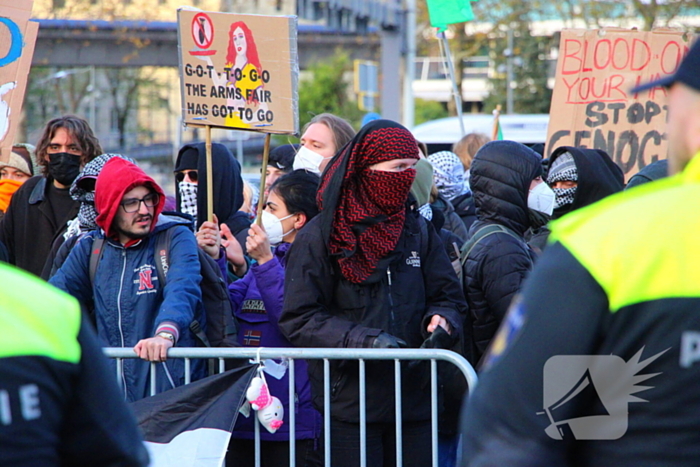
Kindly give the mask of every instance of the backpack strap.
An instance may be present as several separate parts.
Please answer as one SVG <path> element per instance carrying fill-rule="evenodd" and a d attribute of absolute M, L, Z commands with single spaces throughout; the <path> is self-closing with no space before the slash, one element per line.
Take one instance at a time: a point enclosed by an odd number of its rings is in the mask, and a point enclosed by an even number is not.
<path fill-rule="evenodd" d="M 91 248 L 91 252 L 89 262 L 89 273 L 90 283 L 94 285 L 94 281 L 98 265 L 101 260 L 103 253 L 105 239 L 103 238 L 93 237 L 93 243 Z"/>
<path fill-rule="evenodd" d="M 169 252 L 172 236 L 172 229 L 169 228 L 156 236 L 155 247 L 155 258 L 157 273 L 161 286 L 164 287 L 166 280 L 169 267 Z"/>
<path fill-rule="evenodd" d="M 483 227 L 476 231 L 472 237 L 464 243 L 460 251 L 460 257 L 462 266 L 464 266 L 472 250 L 478 243 L 480 241 L 488 236 L 498 233 L 504 233 L 522 241 L 520 237 L 511 230 L 499 224 L 490 224 Z"/>
<path fill-rule="evenodd" d="M 173 233 L 173 229 L 169 228 L 156 237 L 155 248 L 155 257 L 157 273 L 162 287 L 164 287 L 166 282 L 168 269 L 169 269 L 169 252 Z M 198 320 L 193 319 L 189 327 L 191 332 L 207 347 L 211 347 L 210 343 Z"/>

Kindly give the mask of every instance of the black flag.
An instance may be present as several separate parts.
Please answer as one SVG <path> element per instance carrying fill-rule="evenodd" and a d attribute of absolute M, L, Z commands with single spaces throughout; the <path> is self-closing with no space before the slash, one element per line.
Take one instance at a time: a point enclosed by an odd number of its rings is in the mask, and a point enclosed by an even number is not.
<path fill-rule="evenodd" d="M 152 466 L 168 466 L 221 465 L 225 456 L 231 434 L 241 406 L 245 400 L 245 393 L 255 372 L 256 366 L 250 365 L 206 378 L 135 402 L 131 404 L 139 426 L 143 432 L 145 443 L 151 456 Z"/>

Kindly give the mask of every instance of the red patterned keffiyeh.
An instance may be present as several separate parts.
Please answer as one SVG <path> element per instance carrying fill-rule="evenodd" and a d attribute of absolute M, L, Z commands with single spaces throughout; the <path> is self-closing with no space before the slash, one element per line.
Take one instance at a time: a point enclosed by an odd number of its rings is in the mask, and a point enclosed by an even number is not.
<path fill-rule="evenodd" d="M 404 226 L 408 193 L 415 177 L 415 169 L 409 169 L 399 172 L 388 172 L 369 169 L 373 164 L 396 159 L 419 158 L 416 140 L 408 130 L 399 124 L 388 120 L 376 120 L 365 126 L 333 159 L 324 173 L 318 195 L 318 201 L 323 221 L 322 230 L 331 254 L 337 257 L 341 272 L 346 279 L 354 283 L 362 283 L 374 272 L 380 260 L 395 249 Z"/>

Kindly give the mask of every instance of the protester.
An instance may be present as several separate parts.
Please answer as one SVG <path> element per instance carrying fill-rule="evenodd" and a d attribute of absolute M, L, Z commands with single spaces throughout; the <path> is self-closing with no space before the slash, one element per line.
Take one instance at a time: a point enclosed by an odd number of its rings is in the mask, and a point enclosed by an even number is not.
<path fill-rule="evenodd" d="M 551 219 L 557 219 L 568 213 L 596 202 L 610 195 L 623 190 L 624 186 L 624 173 L 613 161 L 606 152 L 599 149 L 591 149 L 562 146 L 554 150 L 549 160 L 549 169 L 546 180 L 555 195 L 555 203 Z M 538 253 L 545 249 L 550 230 L 545 223 L 539 226 L 532 225 L 532 230 L 526 234 L 527 241 Z"/>
<path fill-rule="evenodd" d="M 323 175 L 317 199 L 321 212 L 296 236 L 287 261 L 284 308 L 278 325 L 292 344 L 304 347 L 391 348 L 418 347 L 433 333 L 451 338 L 459 338 L 465 310 L 463 296 L 436 231 L 406 202 L 416 172 L 414 166 L 418 158 L 417 144 L 410 132 L 399 124 L 386 120 L 376 120 L 365 126 L 330 163 Z M 359 383 L 356 368 L 341 362 L 331 361 L 331 461 L 333 466 L 356 466 L 360 464 Z M 367 465 L 380 466 L 393 464 L 395 435 L 393 362 L 366 362 Z M 404 465 L 429 466 L 431 457 L 430 439 L 429 374 L 427 366 L 402 364 L 402 423 Z M 309 361 L 309 368 L 314 406 L 323 410 L 323 362 Z"/>
<path fill-rule="evenodd" d="M 33 166 L 29 151 L 23 147 L 13 146 L 8 162 L 0 162 L 0 220 L 3 216 L 9 205 L 12 196 L 23 183 L 33 176 Z"/>
<path fill-rule="evenodd" d="M 451 201 L 458 215 L 459 215 L 468 231 L 476 219 L 476 210 L 470 186 L 470 167 L 475 154 L 482 146 L 490 141 L 489 137 L 480 133 L 469 133 L 453 145 L 452 152 L 458 156 L 462 163 L 464 172 L 463 176 L 465 187 L 461 195 L 458 195 Z"/>
<path fill-rule="evenodd" d="M 46 280 L 53 276 L 62 265 L 78 239 L 87 232 L 98 229 L 95 221 L 97 214 L 94 204 L 96 179 L 107 161 L 114 157 L 118 157 L 133 163 L 137 163 L 133 159 L 119 154 L 102 154 L 85 165 L 83 169 L 71 185 L 69 192 L 72 198 L 81 204 L 76 218 L 70 221 L 64 234 L 58 237 L 54 241 L 41 277 Z"/>
<path fill-rule="evenodd" d="M 473 350 L 474 364 L 481 358 L 506 313 L 512 299 L 520 288 L 522 282 L 533 266 L 535 255 L 525 242 L 523 235 L 530 225 L 528 209 L 530 191 L 537 185 L 542 184 L 542 171 L 538 155 L 522 144 L 510 141 L 495 141 L 486 144 L 477 152 L 471 167 L 471 183 L 477 211 L 477 221 L 471 226 L 470 237 L 480 239 L 474 244 L 466 258 L 462 257 L 464 266 L 464 291 L 470 311 L 475 346 Z M 489 235 L 483 235 L 493 225 L 496 231 Z"/>
<path fill-rule="evenodd" d="M 284 273 L 289 249 L 300 231 L 319 212 L 315 200 L 319 181 L 318 176 L 299 169 L 277 179 L 271 188 L 262 218 L 262 227 L 252 223 L 247 241 L 247 252 L 255 262 L 246 276 L 229 285 L 235 315 L 239 322 L 239 344 L 244 347 L 292 347 L 291 343 L 281 334 L 278 325 L 284 298 Z M 312 406 L 310 385 L 307 374 L 307 363 L 303 360 L 297 360 L 295 367 L 295 390 L 297 399 L 295 408 L 296 466 L 321 465 L 318 447 L 322 424 L 320 414 Z M 232 466 L 254 466 L 254 427 L 252 418 L 239 417 L 235 428 L 227 462 Z M 261 453 L 263 466 L 276 466 L 289 465 L 289 424 L 285 423 L 276 433 L 261 432 Z M 198 240 L 203 248 L 220 262 L 220 266 L 225 270 L 226 254 L 221 254 L 216 240 L 221 236 L 215 223 L 205 223 L 198 234 Z M 289 404 L 289 379 L 287 375 L 279 379 L 268 375 L 267 379 L 270 393 L 281 400 L 286 415 L 292 410 Z"/>
<path fill-rule="evenodd" d="M 513 306 L 487 359 L 487 363 L 463 417 L 465 466 L 503 465 L 516 466 L 546 465 L 683 466 L 695 465 L 700 455 L 697 382 L 700 378 L 698 331 L 700 327 L 697 236 L 700 214 L 695 207 L 700 194 L 700 42 L 696 41 L 673 75 L 629 91 L 642 96 L 654 88 L 657 96 L 666 93 L 668 110 L 669 178 L 611 196 L 603 201 L 571 213 L 553 223 L 549 245 L 523 288 L 522 299 Z"/>
<path fill-rule="evenodd" d="M 428 156 L 428 160 L 433 167 L 433 179 L 437 192 L 437 196 L 433 199 L 431 204 L 434 209 L 440 210 L 443 214 L 445 219 L 444 228 L 451 232 L 461 240 L 460 245 L 468 238 L 468 231 L 466 226 L 456 212 L 451 201 L 469 190 L 465 186 L 461 161 L 455 154 L 449 151 L 441 151 Z"/>
<path fill-rule="evenodd" d="M 250 220 L 248 213 L 240 211 L 244 198 L 240 164 L 233 156 L 227 147 L 219 143 L 212 143 L 211 150 L 213 173 L 213 212 L 219 220 L 227 225 L 240 244 L 244 247 Z M 180 150 L 177 157 L 175 167 L 178 211 L 192 216 L 195 220 L 195 231 L 199 230 L 203 222 L 207 221 L 207 185 L 206 152 L 205 143 L 185 144 Z"/>
<path fill-rule="evenodd" d="M 101 229 L 89 232 L 74 247 L 64 264 L 49 282 L 74 296 L 84 305 L 93 300 L 98 336 L 103 347 L 132 347 L 142 361 L 130 359 L 123 362 L 119 379 L 127 400 L 134 401 L 149 395 L 150 362 L 160 362 L 156 367 L 156 388 L 158 392 L 184 384 L 184 360 L 166 360 L 166 350 L 177 344 L 184 347 L 195 347 L 195 339 L 189 328 L 197 310 L 201 310 L 200 269 L 196 241 L 185 219 L 160 215 L 165 200 L 163 190 L 137 166 L 116 156 L 107 162 L 97 177 L 95 195 L 96 223 Z M 171 240 L 166 285 L 159 283 L 156 264 L 155 236 L 168 229 L 175 229 Z M 201 375 L 203 369 L 197 361 L 192 362 L 194 378 Z M 99 262 L 93 278 L 89 266 L 95 255 Z"/>
<path fill-rule="evenodd" d="M 355 135 L 355 131 L 349 123 L 344 119 L 329 113 L 323 113 L 313 117 L 311 121 L 304 126 L 300 142 L 301 146 L 295 157 L 293 165 L 294 170 L 304 169 L 320 176 L 333 156 L 349 142 Z"/>
<path fill-rule="evenodd" d="M 470 176 L 470 170 L 472 162 L 479 149 L 491 140 L 488 136 L 482 133 L 477 133 L 473 132 L 466 135 L 453 145 L 452 152 L 458 156 L 462 163 L 464 170 L 464 177 L 465 183 L 469 188 Z"/>
<path fill-rule="evenodd" d="M 259 191 L 257 187 L 250 183 L 246 180 L 243 180 L 243 196 L 244 200 L 242 205 L 239 211 L 246 213 L 251 221 L 256 217 L 257 210 L 257 206 L 259 199 Z"/>
<path fill-rule="evenodd" d="M 84 165 L 102 153 L 100 145 L 86 121 L 76 116 L 64 116 L 49 121 L 37 145 L 36 154 L 37 159 L 42 168 L 42 176 L 32 178 L 22 185 L 13 196 L 5 215 L 0 222 L 0 240 L 9 250 L 9 262 L 38 276 L 41 274 L 48 257 L 54 238 L 65 230 L 68 221 L 76 217 L 80 204 L 71 198 L 68 191 L 70 186 Z"/>
<path fill-rule="evenodd" d="M 285 174 L 290 173 L 293 169 L 294 158 L 299 148 L 299 144 L 286 144 L 277 147 L 271 151 L 270 151 L 268 163 L 266 170 L 265 187 L 265 194 L 266 196 L 270 187 L 277 179 Z"/>
<path fill-rule="evenodd" d="M 632 188 L 646 183 L 664 178 L 668 176 L 668 159 L 661 159 L 646 166 L 630 178 L 625 188 L 626 189 Z"/>
<path fill-rule="evenodd" d="M 0 465 L 14 467 L 100 465 L 106 466 L 139 467 L 148 465 L 148 455 L 132 415 L 122 400 L 93 332 L 81 314 L 80 307 L 74 299 L 24 272 L 4 265 L 0 265 L 0 425 Z"/>

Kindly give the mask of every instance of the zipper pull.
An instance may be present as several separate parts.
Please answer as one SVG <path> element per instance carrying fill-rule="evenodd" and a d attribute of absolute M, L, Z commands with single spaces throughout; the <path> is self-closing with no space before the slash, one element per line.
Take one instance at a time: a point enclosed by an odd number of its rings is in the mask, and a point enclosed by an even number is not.
<path fill-rule="evenodd" d="M 392 284 L 390 268 L 389 266 L 387 269 L 388 283 L 388 285 L 391 286 Z"/>

